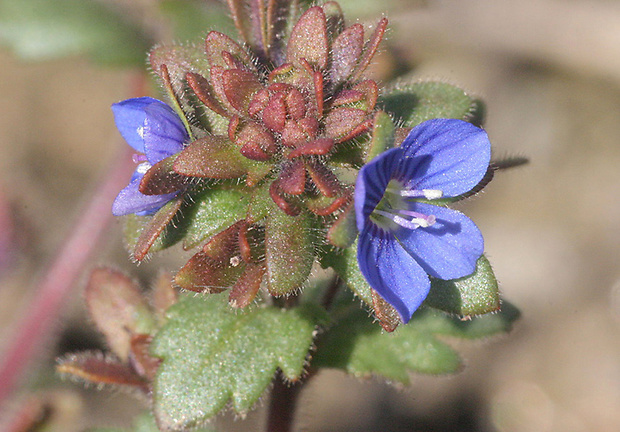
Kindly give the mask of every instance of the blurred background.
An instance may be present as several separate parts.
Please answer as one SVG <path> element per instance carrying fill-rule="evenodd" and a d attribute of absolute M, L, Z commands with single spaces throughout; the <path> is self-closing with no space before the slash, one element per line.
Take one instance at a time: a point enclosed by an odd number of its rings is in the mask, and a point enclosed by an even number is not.
<path fill-rule="evenodd" d="M 372 23 L 383 13 L 391 20 L 385 47 L 372 70 L 383 83 L 398 77 L 439 80 L 457 85 L 487 102 L 486 126 L 497 156 L 528 156 L 530 165 L 498 174 L 484 192 L 463 207 L 485 234 L 486 250 L 499 278 L 503 295 L 520 309 L 523 315 L 511 334 L 481 342 L 454 342 L 466 361 L 465 370 L 453 377 L 413 376 L 411 387 L 399 388 L 375 380 L 357 381 L 337 371 L 324 371 L 312 382 L 299 404 L 298 430 L 311 432 L 348 431 L 614 432 L 620 430 L 620 84 L 620 2 L 615 0 L 382 0 L 342 0 L 341 4 L 348 20 Z M 111 47 L 86 38 L 74 40 L 60 17 L 49 25 L 44 14 L 58 12 L 70 22 L 79 2 L 38 0 L 16 1 L 0 0 L 0 195 L 0 350 L 4 349 L 24 306 L 32 301 L 44 271 L 55 258 L 93 192 L 124 145 L 114 126 L 109 104 L 132 96 L 136 76 L 145 64 L 142 56 L 130 69 L 134 51 L 157 41 L 199 40 L 211 28 L 232 32 L 221 4 L 215 1 L 101 0 L 106 10 L 121 10 L 128 27 L 114 30 L 128 53 L 109 52 Z M 127 395 L 62 382 L 53 374 L 54 358 L 61 353 L 101 348 L 101 341 L 87 322 L 80 291 L 88 268 L 100 263 L 120 267 L 148 284 L 161 266 L 174 270 L 181 261 L 175 249 L 137 267 L 130 262 L 121 242 L 120 223 L 113 220 L 109 233 L 89 261 L 50 337 L 12 401 L 14 407 L 24 406 L 34 394 L 53 404 L 59 431 L 78 431 L 90 426 L 126 427 L 144 406 Z M 261 406 L 243 422 L 225 416 L 215 421 L 220 431 L 260 430 L 264 414 Z M 100 26 L 89 29 L 95 36 L 110 30 L 103 13 Z M 137 39 L 131 28 L 141 28 L 145 36 Z"/>

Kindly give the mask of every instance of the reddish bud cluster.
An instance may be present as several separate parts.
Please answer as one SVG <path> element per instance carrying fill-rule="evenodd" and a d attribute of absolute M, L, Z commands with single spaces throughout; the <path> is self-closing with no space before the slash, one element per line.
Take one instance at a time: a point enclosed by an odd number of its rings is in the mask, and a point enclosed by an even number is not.
<path fill-rule="evenodd" d="M 326 228 L 326 237 L 320 242 L 343 248 L 349 240 L 338 232 L 351 227 L 352 181 L 342 176 L 343 168 L 357 168 L 353 149 L 364 154 L 357 144 L 367 141 L 374 124 L 378 94 L 377 83 L 363 77 L 385 32 L 387 20 L 381 19 L 368 41 L 360 24 L 345 27 L 341 10 L 334 1 L 305 11 L 287 35 L 281 24 L 287 7 L 269 9 L 263 14 L 252 15 L 236 1 L 230 1 L 231 12 L 245 44 L 239 44 L 224 34 L 213 31 L 207 35 L 202 54 L 186 47 L 158 47 L 150 54 L 151 65 L 163 80 L 166 88 L 192 126 L 193 142 L 145 176 L 147 185 L 162 179 L 176 189 L 186 179 L 241 179 L 247 187 L 250 203 L 247 217 L 214 236 L 177 274 L 174 282 L 184 288 L 201 292 L 218 292 L 230 287 L 230 303 L 240 307 L 251 303 L 266 275 L 268 291 L 274 295 L 287 294 L 299 288 L 309 273 L 314 257 L 314 240 L 307 237 L 313 218 Z M 270 234 L 270 209 L 257 216 L 258 209 L 273 206 L 288 217 L 296 218 L 288 236 Z M 138 259 L 144 256 L 163 229 L 163 225 L 156 229 L 147 228 L 138 241 Z M 282 277 L 274 264 L 284 253 L 293 257 L 284 261 L 292 274 L 302 274 L 299 280 Z M 161 210 L 161 220 L 168 225 L 179 211 L 180 200 Z M 199 112 L 205 112 L 201 124 Z M 266 196 L 272 204 L 263 202 Z"/>

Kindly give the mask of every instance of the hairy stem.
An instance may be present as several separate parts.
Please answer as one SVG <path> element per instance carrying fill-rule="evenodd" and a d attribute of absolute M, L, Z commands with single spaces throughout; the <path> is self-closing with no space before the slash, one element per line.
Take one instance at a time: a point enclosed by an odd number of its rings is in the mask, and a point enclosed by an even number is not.
<path fill-rule="evenodd" d="M 266 429 L 267 432 L 292 432 L 294 423 L 294 416 L 297 402 L 302 389 L 309 377 L 304 380 L 289 385 L 285 382 L 281 372 L 279 370 L 274 379 L 274 385 L 272 390 L 268 413 Z"/>
<path fill-rule="evenodd" d="M 339 289 L 342 281 L 339 276 L 334 273 L 331 280 L 329 285 L 327 287 L 322 300 L 321 304 L 323 308 L 329 311 L 335 299 Z"/>

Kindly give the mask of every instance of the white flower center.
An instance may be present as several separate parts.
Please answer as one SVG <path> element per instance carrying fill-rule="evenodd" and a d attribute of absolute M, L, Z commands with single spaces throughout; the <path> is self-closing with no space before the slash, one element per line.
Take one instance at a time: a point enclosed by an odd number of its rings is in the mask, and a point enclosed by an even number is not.
<path fill-rule="evenodd" d="M 413 189 L 409 189 L 396 180 L 391 180 L 387 187 L 383 197 L 372 213 L 370 217 L 377 225 L 384 229 L 392 231 L 401 227 L 409 229 L 426 228 L 434 224 L 436 221 L 435 215 L 426 215 L 415 211 L 409 210 L 409 203 L 418 199 L 432 200 L 441 198 L 443 194 L 442 190 L 427 189 L 417 190 Z"/>

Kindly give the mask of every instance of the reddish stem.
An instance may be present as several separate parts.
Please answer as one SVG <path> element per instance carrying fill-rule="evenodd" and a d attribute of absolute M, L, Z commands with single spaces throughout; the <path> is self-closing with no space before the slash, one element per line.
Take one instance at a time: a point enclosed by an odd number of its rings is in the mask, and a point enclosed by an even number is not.
<path fill-rule="evenodd" d="M 298 382 L 290 385 L 284 382 L 281 372 L 278 372 L 274 379 L 274 385 L 272 390 L 267 419 L 266 431 L 271 432 L 291 432 L 293 428 L 295 416 L 295 410 L 300 392 L 305 382 Z"/>
<path fill-rule="evenodd" d="M 118 155 L 112 162 L 110 170 L 104 174 L 104 179 L 92 193 L 92 199 L 82 213 L 55 260 L 41 280 L 37 292 L 32 295 L 32 302 L 25 307 L 25 311 L 17 315 L 23 317 L 15 326 L 13 336 L 8 342 L 4 353 L 0 358 L 0 407 L 11 394 L 30 362 L 37 354 L 40 347 L 49 339 L 61 310 L 62 306 L 85 265 L 96 250 L 99 242 L 112 218 L 111 207 L 114 198 L 126 184 L 135 166 L 132 161 L 130 148 L 124 145 Z M 132 93 L 144 93 L 145 77 L 141 74 Z"/>
<path fill-rule="evenodd" d="M 36 354 L 36 350 L 48 336 L 67 296 L 87 261 L 95 250 L 111 219 L 111 207 L 113 199 L 126 184 L 129 176 L 134 167 L 129 150 L 123 148 L 103 182 L 94 192 L 92 201 L 88 204 L 55 260 L 41 281 L 38 291 L 32 295 L 32 301 L 21 315 L 23 318 L 16 327 L 16 331 L 7 346 L 6 352 L 0 363 L 0 405 L 10 393 L 29 361 Z"/>

